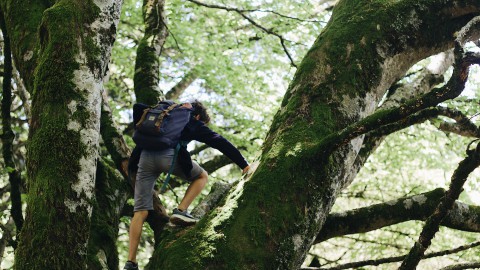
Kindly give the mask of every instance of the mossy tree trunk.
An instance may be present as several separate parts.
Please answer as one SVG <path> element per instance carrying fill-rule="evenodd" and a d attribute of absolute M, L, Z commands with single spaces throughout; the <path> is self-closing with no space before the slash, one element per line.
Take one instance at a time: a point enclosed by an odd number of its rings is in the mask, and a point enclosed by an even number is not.
<path fill-rule="evenodd" d="M 160 62 L 160 56 L 168 34 L 166 23 L 166 18 L 164 12 L 165 0 L 143 0 L 143 8 L 142 8 L 145 27 L 145 33 L 138 46 L 137 51 L 137 55 L 135 63 L 134 88 L 137 102 L 153 105 L 165 97 L 159 86 L 160 80 L 159 74 Z"/>
<path fill-rule="evenodd" d="M 411 65 L 428 56 L 453 47 L 454 33 L 480 13 L 480 2 L 472 0 L 460 1 L 427 0 L 371 1 L 340 1 L 335 8 L 330 21 L 303 60 L 286 94 L 267 136 L 259 166 L 250 179 L 241 182 L 235 186 L 222 207 L 215 210 L 194 228 L 166 239 L 158 245 L 149 265 L 149 269 L 297 269 L 303 261 L 306 253 L 321 229 L 338 193 L 356 171 L 351 169 L 363 141 L 363 135 L 338 148 L 330 149 L 331 144 L 341 144 L 330 135 L 372 114 L 386 90 L 406 72 Z"/>
<path fill-rule="evenodd" d="M 25 223 L 20 236 L 20 243 L 15 256 L 15 269 L 86 269 L 86 258 L 94 196 L 96 165 L 98 157 L 98 150 L 103 79 L 106 73 L 120 12 L 121 0 L 100 1 L 70 0 L 62 0 L 45 10 L 39 28 L 39 44 L 38 63 L 35 74 L 29 142 L 27 150 L 28 188 L 27 206 Z"/>

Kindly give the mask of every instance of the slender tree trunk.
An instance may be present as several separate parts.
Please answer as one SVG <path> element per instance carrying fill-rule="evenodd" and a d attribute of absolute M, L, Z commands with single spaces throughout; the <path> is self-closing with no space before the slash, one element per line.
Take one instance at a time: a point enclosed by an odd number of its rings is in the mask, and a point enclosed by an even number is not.
<path fill-rule="evenodd" d="M 98 146 L 103 80 L 106 73 L 120 12 L 121 0 L 95 1 L 75 0 L 61 0 L 44 12 L 39 31 L 40 42 L 39 63 L 36 69 L 32 108 L 32 115 L 27 153 L 28 185 L 28 194 L 26 218 L 15 260 L 15 269 L 85 269 L 87 249 L 94 195 L 96 164 L 98 157 Z"/>
<path fill-rule="evenodd" d="M 92 213 L 90 236 L 88 246 L 88 254 L 87 269 L 92 270 L 99 269 L 118 269 L 119 261 L 116 243 L 117 243 L 119 226 L 122 209 L 128 197 L 128 186 L 123 176 L 104 160 L 100 159 L 97 166 L 95 189 L 96 199 L 93 208 L 93 215 Z"/>
<path fill-rule="evenodd" d="M 12 85 L 13 65 L 11 55 L 11 46 L 9 34 L 7 31 L 3 14 L 0 14 L 0 27 L 3 35 L 4 43 L 4 70 L 2 99 L 1 103 L 2 131 L 1 139 L 2 145 L 2 152 L 5 165 L 8 169 L 8 174 L 10 186 L 11 211 L 11 215 L 14 221 L 18 233 L 22 228 L 24 220 L 22 212 L 21 191 L 20 193 L 21 179 L 20 173 L 16 167 L 14 160 L 13 147 L 13 143 L 15 135 L 12 129 L 11 115 L 10 111 L 12 103 Z"/>
<path fill-rule="evenodd" d="M 187 231 L 181 236 L 176 235 L 163 241 L 157 248 L 148 269 L 298 269 L 321 228 L 339 191 L 344 187 L 363 141 L 363 135 L 339 148 L 330 150 L 332 144 L 341 144 L 331 135 L 373 113 L 386 90 L 405 73 L 412 64 L 430 55 L 444 51 L 453 46 L 453 34 L 480 12 L 480 3 L 476 1 L 463 1 L 460 7 L 456 1 L 433 0 L 420 2 L 411 0 L 398 1 L 340 1 L 336 6 L 330 21 L 303 60 L 285 96 L 280 109 L 276 115 L 266 141 L 259 166 L 251 178 L 236 185 L 222 206 L 192 229 Z"/>

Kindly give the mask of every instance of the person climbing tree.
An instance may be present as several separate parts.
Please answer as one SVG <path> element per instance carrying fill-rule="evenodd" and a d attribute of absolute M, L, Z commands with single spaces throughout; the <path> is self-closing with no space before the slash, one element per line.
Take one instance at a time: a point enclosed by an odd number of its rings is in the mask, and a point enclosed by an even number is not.
<path fill-rule="evenodd" d="M 210 117 L 205 106 L 199 100 L 191 103 L 177 104 L 170 101 L 164 101 L 152 109 L 143 104 L 135 104 L 134 109 L 134 120 L 136 124 L 134 139 L 136 146 L 130 159 L 129 172 L 137 171 L 134 196 L 134 213 L 131 223 L 129 234 L 130 239 L 128 260 L 125 265 L 124 270 L 137 269 L 136 255 L 143 225 L 150 210 L 153 210 L 153 198 L 155 181 L 161 173 L 171 174 L 190 182 L 185 194 L 178 207 L 174 209 L 169 221 L 174 225 L 185 226 L 194 224 L 199 221 L 188 212 L 188 208 L 193 201 L 200 193 L 208 181 L 208 174 L 198 163 L 192 160 L 186 146 L 190 141 L 195 140 L 206 144 L 220 151 L 240 167 L 243 173 L 248 172 L 250 166 L 237 148 L 226 139 L 206 126 L 210 121 Z M 154 131 L 150 131 L 150 129 L 164 130 L 158 134 Z M 148 124 L 149 119 L 153 125 Z"/>

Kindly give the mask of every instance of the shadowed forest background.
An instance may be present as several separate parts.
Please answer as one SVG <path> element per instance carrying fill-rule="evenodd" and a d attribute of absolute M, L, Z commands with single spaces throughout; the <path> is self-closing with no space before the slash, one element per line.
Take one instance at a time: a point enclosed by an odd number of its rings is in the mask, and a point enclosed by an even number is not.
<path fill-rule="evenodd" d="M 208 106 L 212 120 L 210 127 L 235 144 L 256 170 L 247 177 L 221 153 L 198 143 L 189 143 L 192 156 L 210 175 L 207 187 L 190 210 L 203 220 L 193 228 L 171 228 L 162 217 L 165 208 L 169 215 L 185 192 L 187 184 L 178 179 L 172 180 L 170 189 L 157 197 L 155 211 L 144 228 L 138 256 L 140 269 L 416 269 L 480 269 L 480 173 L 474 169 L 480 164 L 479 96 L 480 78 L 480 3 L 476 1 L 431 0 L 249 1 L 76 0 L 44 1 L 0 0 L 1 32 L 0 71 L 2 86 L 0 181 L 0 269 L 56 269 L 119 269 L 126 260 L 128 249 L 128 230 L 133 208 L 132 189 L 126 175 L 126 162 L 133 146 L 132 105 L 137 102 L 153 105 L 164 98 L 184 102 L 198 99 Z"/>

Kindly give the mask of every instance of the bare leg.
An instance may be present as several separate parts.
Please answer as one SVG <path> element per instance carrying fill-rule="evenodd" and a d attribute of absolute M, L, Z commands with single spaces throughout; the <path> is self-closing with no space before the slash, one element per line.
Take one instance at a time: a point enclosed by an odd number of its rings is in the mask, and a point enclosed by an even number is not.
<path fill-rule="evenodd" d="M 193 201 L 200 193 L 206 184 L 208 180 L 208 175 L 206 171 L 203 171 L 198 178 L 191 183 L 187 189 L 185 194 L 181 202 L 178 207 L 178 209 L 183 211 L 187 210 L 190 205 Z"/>
<path fill-rule="evenodd" d="M 136 262 L 136 256 L 140 239 L 140 238 L 142 231 L 143 224 L 148 215 L 148 211 L 147 210 L 144 210 L 135 212 L 131 222 L 129 233 L 129 251 L 128 260 L 133 261 L 131 262 Z"/>

